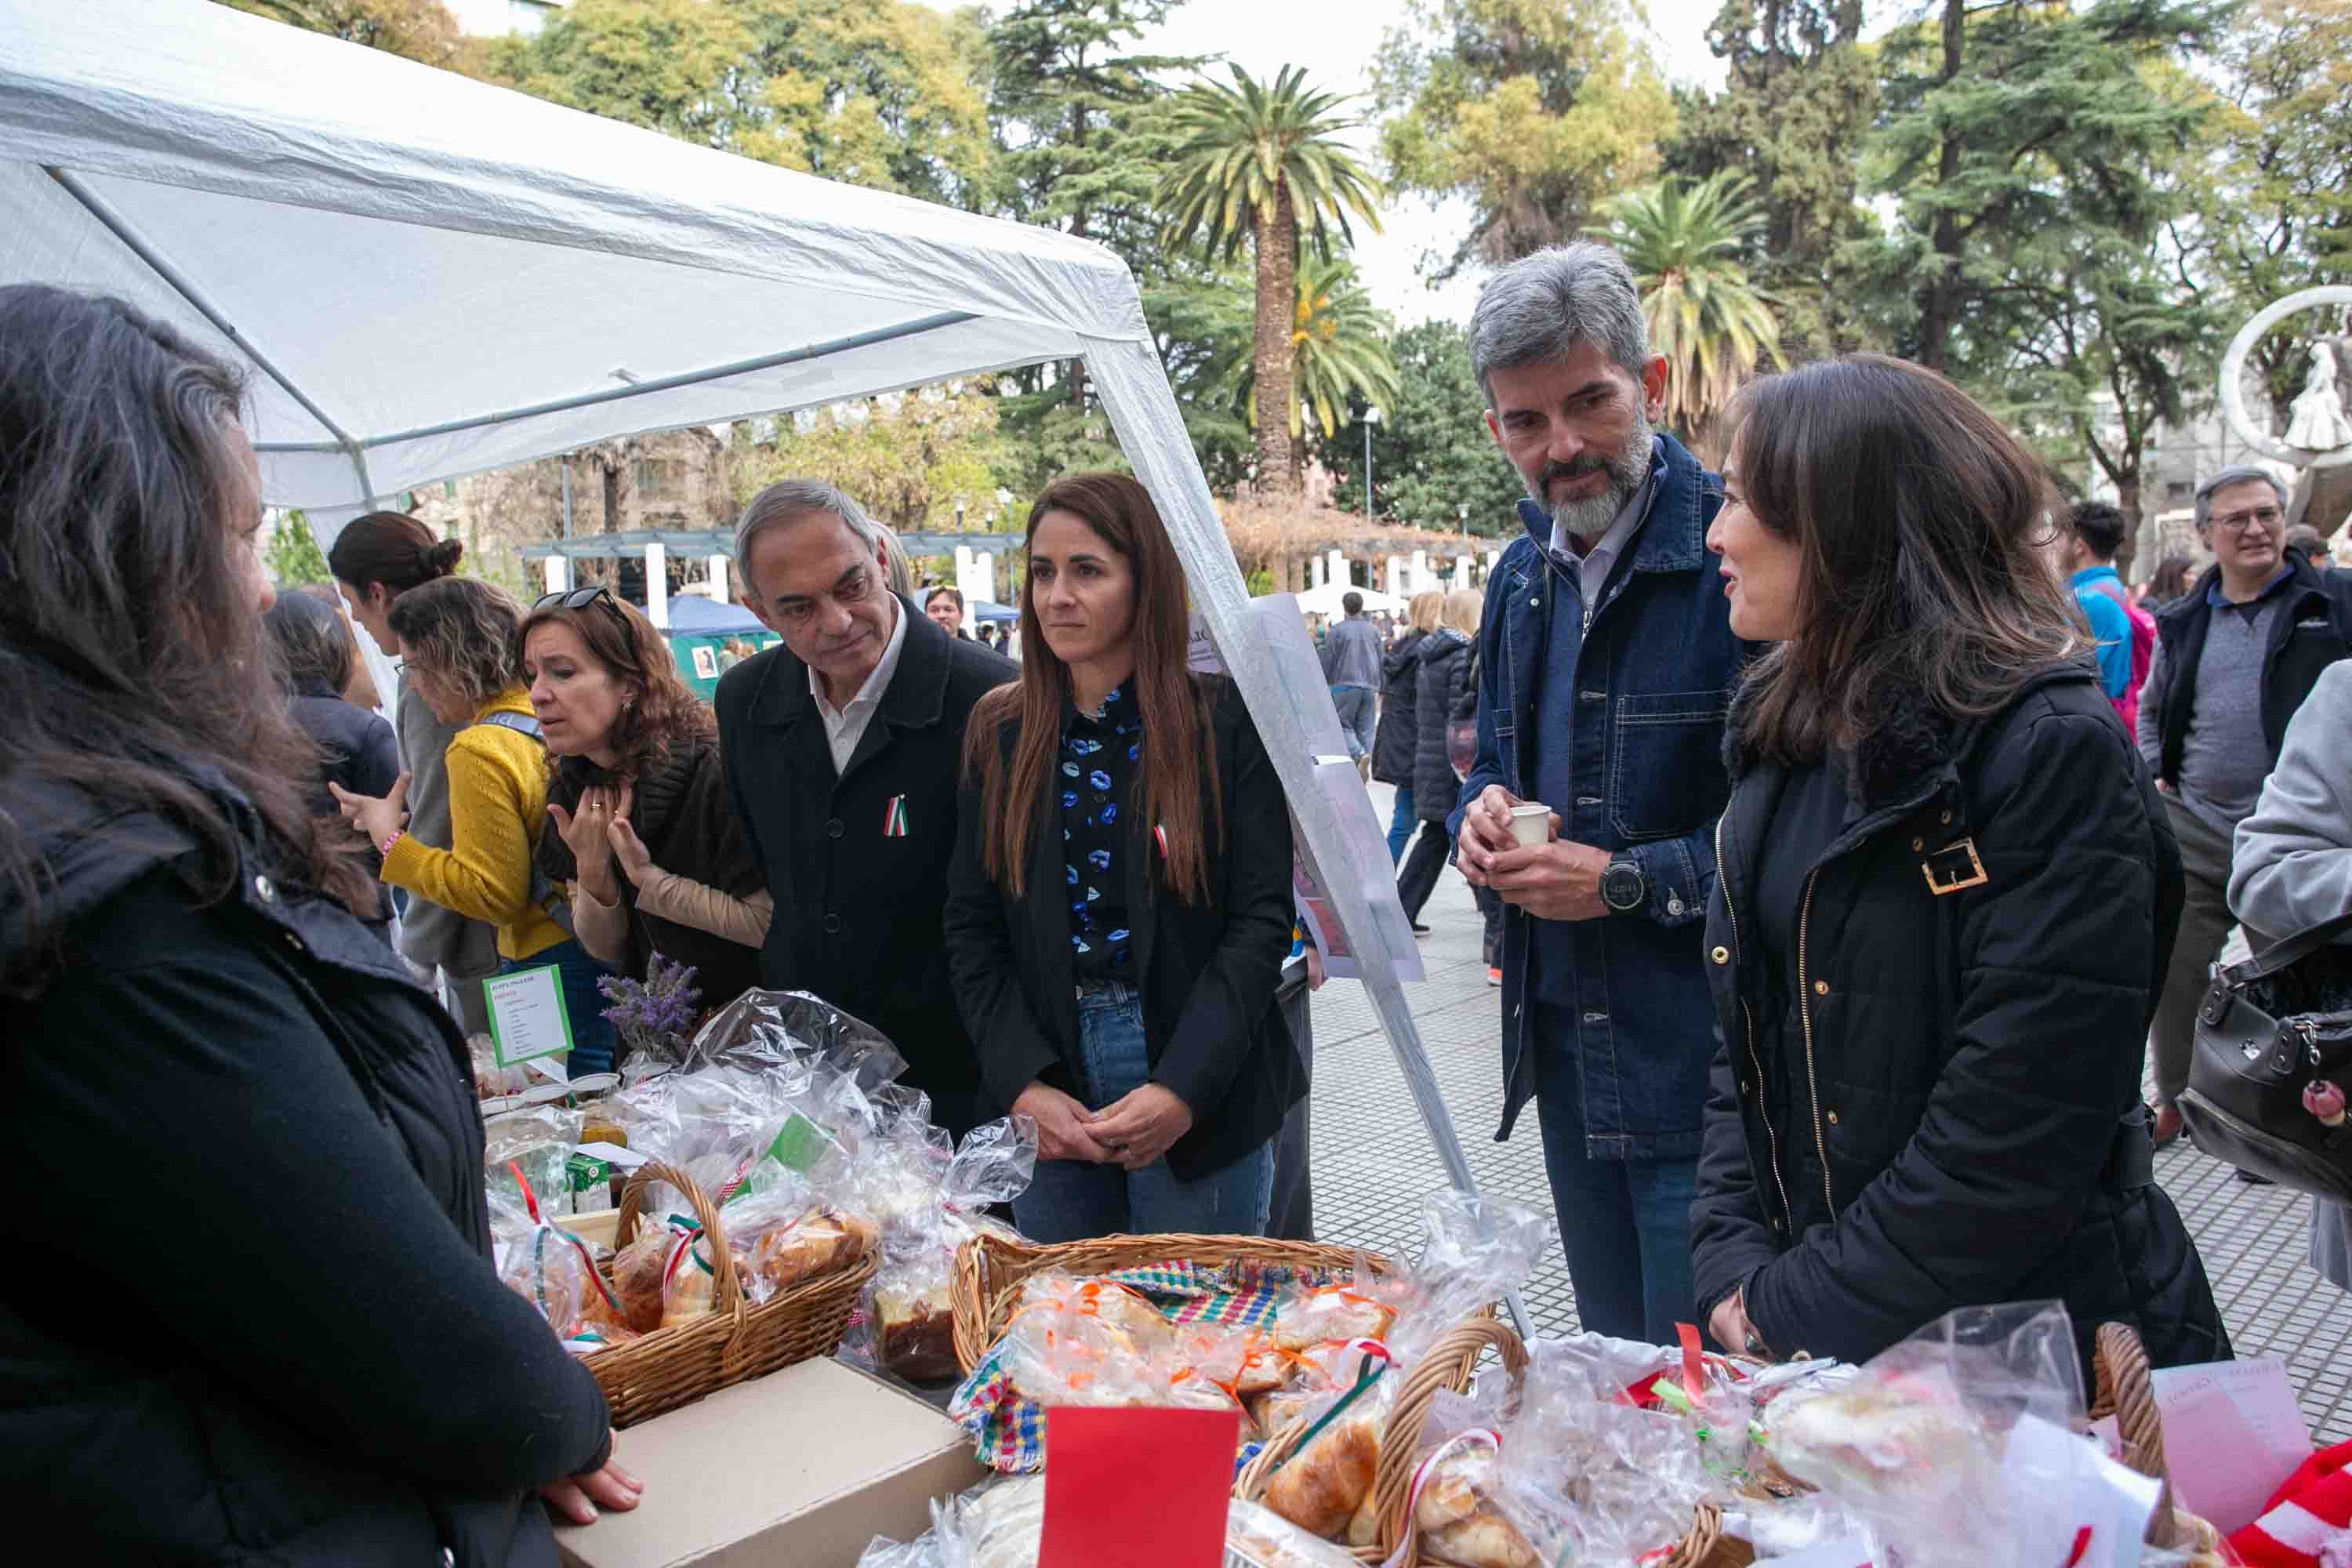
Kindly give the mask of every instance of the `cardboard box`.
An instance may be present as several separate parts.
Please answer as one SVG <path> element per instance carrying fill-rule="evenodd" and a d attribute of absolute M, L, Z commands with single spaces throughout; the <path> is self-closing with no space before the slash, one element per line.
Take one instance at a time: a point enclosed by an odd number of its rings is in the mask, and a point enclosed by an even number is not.
<path fill-rule="evenodd" d="M 558 1526 L 557 1540 L 564 1563 L 581 1568 L 851 1568 L 876 1534 L 908 1541 L 929 1527 L 929 1501 L 975 1486 L 984 1476 L 968 1435 L 922 1401 L 832 1359 L 808 1362 L 726 1390 L 619 1434 L 618 1461 L 646 1486 L 644 1500 L 633 1513 L 609 1513 L 591 1527 Z"/>

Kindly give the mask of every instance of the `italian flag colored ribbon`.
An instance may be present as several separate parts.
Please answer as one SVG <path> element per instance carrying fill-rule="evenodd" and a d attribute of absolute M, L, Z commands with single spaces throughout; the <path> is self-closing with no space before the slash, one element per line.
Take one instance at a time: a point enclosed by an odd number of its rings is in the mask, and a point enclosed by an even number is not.
<path fill-rule="evenodd" d="M 905 837 L 908 836 L 908 818 L 905 795 L 892 796 L 887 805 L 883 833 L 884 837 Z"/>

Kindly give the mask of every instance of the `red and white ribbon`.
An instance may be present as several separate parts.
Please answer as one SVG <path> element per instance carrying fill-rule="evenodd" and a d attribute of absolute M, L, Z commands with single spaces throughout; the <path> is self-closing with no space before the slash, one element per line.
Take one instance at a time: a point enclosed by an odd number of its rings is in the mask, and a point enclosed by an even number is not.
<path fill-rule="evenodd" d="M 1414 1557 L 1415 1521 L 1419 1499 L 1438 1464 L 1456 1451 L 1479 1443 L 1489 1447 L 1499 1456 L 1500 1434 L 1487 1427 L 1465 1430 L 1445 1441 L 1417 1467 L 1408 1493 L 1404 1529 L 1396 1550 L 1381 1568 L 1406 1568 Z"/>

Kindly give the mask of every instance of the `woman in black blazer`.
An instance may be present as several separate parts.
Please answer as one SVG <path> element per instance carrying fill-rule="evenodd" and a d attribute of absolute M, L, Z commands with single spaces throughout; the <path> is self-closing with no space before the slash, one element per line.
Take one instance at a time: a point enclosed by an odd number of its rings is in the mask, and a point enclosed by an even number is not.
<path fill-rule="evenodd" d="M 1024 1233 L 1047 1243 L 1122 1233 L 1261 1234 L 1267 1223 L 1275 1135 L 1301 1090 L 1295 1051 L 1274 999 L 1291 936 L 1291 830 L 1285 799 L 1254 722 L 1229 682 L 1191 673 L 1184 582 L 1171 544 L 1145 489 L 1130 477 L 1099 474 L 1064 479 L 1041 495 L 1029 516 L 1021 679 L 984 698 L 968 729 L 958 838 L 945 915 L 950 972 L 986 1086 L 998 1101 L 1037 1121 L 1041 1164 L 1014 1213 Z"/>

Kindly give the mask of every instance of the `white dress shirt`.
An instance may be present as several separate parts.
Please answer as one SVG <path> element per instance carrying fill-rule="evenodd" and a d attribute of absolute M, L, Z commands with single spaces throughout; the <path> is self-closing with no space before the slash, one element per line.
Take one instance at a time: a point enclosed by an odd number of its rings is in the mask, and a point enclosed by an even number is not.
<path fill-rule="evenodd" d="M 895 624 L 879 660 L 853 699 L 842 710 L 835 710 L 828 700 L 816 670 L 809 669 L 809 687 L 825 730 L 837 776 L 845 773 L 894 677 L 907 634 L 908 612 L 894 593 L 890 597 Z"/>
<path fill-rule="evenodd" d="M 1582 625 L 1589 627 L 1598 595 L 1604 589 L 1612 568 L 1646 513 L 1655 487 L 1654 465 L 1599 541 L 1580 555 L 1574 547 L 1575 542 L 1556 519 L 1549 545 L 1552 562 L 1576 589 L 1582 606 Z"/>

